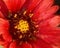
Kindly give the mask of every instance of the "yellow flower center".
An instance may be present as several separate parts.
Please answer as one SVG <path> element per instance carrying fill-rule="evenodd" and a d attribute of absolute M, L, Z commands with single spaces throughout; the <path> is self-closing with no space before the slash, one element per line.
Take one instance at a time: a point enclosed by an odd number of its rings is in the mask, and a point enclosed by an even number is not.
<path fill-rule="evenodd" d="M 34 25 L 33 20 L 32 22 L 31 18 L 33 15 L 31 12 L 27 17 L 26 12 L 25 10 L 23 14 L 18 13 L 14 14 L 10 14 L 10 16 L 8 16 L 9 24 L 10 22 L 10 27 L 9 31 L 12 36 L 13 40 L 18 40 L 19 42 L 23 41 L 21 42 L 25 42 L 29 40 L 34 39 L 34 35 L 33 35 L 37 30 L 35 26 Z"/>
<path fill-rule="evenodd" d="M 29 30 L 29 26 L 28 22 L 22 19 L 21 19 L 18 24 L 18 25 L 15 26 L 15 28 L 19 30 L 23 33 L 25 33 Z"/>

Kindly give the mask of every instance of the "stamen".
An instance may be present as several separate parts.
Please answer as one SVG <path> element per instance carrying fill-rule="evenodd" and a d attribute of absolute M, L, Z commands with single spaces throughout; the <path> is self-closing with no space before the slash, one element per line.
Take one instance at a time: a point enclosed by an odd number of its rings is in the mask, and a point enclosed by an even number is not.
<path fill-rule="evenodd" d="M 20 39 L 24 36 L 20 35 L 19 38 Z"/>
<path fill-rule="evenodd" d="M 29 14 L 30 19 L 33 15 L 34 14 Z"/>
<path fill-rule="evenodd" d="M 17 16 L 17 14 L 15 14 L 14 17 L 15 19 Z"/>
<path fill-rule="evenodd" d="M 26 11 L 24 11 L 23 15 L 27 14 L 26 13 Z"/>

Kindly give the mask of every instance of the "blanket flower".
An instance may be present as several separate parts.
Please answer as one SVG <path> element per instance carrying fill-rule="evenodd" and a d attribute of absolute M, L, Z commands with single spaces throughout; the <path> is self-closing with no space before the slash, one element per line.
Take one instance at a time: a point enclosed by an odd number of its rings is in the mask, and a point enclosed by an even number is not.
<path fill-rule="evenodd" d="M 58 5 L 54 5 L 54 0 L 0 0 L 0 48 L 60 48 L 60 15 L 54 14 L 58 11 L 59 7 Z"/>

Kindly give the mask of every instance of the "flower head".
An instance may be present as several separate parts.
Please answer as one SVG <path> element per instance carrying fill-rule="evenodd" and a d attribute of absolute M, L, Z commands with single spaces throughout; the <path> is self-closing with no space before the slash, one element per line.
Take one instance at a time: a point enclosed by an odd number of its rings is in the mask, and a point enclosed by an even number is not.
<path fill-rule="evenodd" d="M 0 47 L 3 48 L 60 48 L 60 16 L 55 14 L 59 8 L 59 6 L 55 5 L 53 5 L 54 0 L 0 0 Z"/>

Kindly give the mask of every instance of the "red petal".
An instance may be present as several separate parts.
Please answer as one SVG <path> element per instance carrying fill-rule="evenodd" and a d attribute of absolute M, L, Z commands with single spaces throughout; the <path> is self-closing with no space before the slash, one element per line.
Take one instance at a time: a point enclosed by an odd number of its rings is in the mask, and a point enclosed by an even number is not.
<path fill-rule="evenodd" d="M 9 29 L 9 22 L 8 21 L 1 18 L 0 19 L 0 34 L 2 34 Z"/>
<path fill-rule="evenodd" d="M 22 48 L 32 48 L 31 44 L 27 43 L 23 43 L 22 46 Z"/>
<path fill-rule="evenodd" d="M 48 43 L 52 44 L 53 45 L 60 45 L 59 41 L 60 43 L 60 32 L 59 34 L 60 30 L 59 32 L 57 31 L 49 31 L 51 32 L 45 31 L 46 33 L 41 34 L 40 37 L 41 38 Z"/>
<path fill-rule="evenodd" d="M 1 18 L 0 19 L 0 36 L 2 34 L 4 40 L 9 41 L 7 42 L 11 42 L 12 39 L 10 35 L 9 34 L 8 29 L 9 31 L 9 22 L 8 21 Z"/>
<path fill-rule="evenodd" d="M 10 48 L 16 48 L 16 42 L 12 42 L 9 47 Z"/>
<path fill-rule="evenodd" d="M 39 8 L 37 11 L 32 18 L 32 19 L 36 21 L 36 20 L 39 21 L 47 19 L 52 17 L 53 15 L 59 8 L 58 6 L 53 6 L 49 8 L 50 9 L 46 8 L 48 9 L 42 12 L 40 12 Z M 38 10 L 39 10 L 39 11 L 38 12 Z"/>
<path fill-rule="evenodd" d="M 43 40 L 40 39 L 36 39 L 38 40 L 30 41 L 30 42 L 33 48 L 52 48 L 52 46 Z"/>
<path fill-rule="evenodd" d="M 28 7 L 27 8 L 27 12 L 29 12 L 33 10 L 41 1 L 42 0 L 31 0 L 31 2 L 30 2 Z"/>
<path fill-rule="evenodd" d="M 8 9 L 3 1 L 4 0 L 0 0 L 0 10 L 4 16 L 8 16 Z"/>
<path fill-rule="evenodd" d="M 32 18 L 32 20 L 36 20 L 34 21 L 38 20 L 39 21 L 44 20 L 53 16 L 51 15 L 53 14 L 60 8 L 57 6 L 52 6 L 51 8 L 52 3 L 53 5 L 53 0 L 44 0 L 39 7 L 40 8 L 37 7 L 34 12 L 34 14 Z M 44 5 L 44 3 L 45 3 L 45 4 Z M 47 6 L 47 4 L 48 4 L 48 5 Z"/>
<path fill-rule="evenodd" d="M 58 26 L 60 23 L 60 16 L 58 15 L 54 17 L 44 21 L 40 22 L 40 27 L 38 28 L 50 27 L 56 27 L 54 28 L 58 27 Z"/>
<path fill-rule="evenodd" d="M 39 11 L 38 13 L 34 15 L 32 19 L 36 20 L 35 19 L 38 21 L 44 20 L 49 18 L 53 17 L 53 14 L 58 10 L 58 6 L 54 6 L 49 9 L 39 14 Z"/>
<path fill-rule="evenodd" d="M 57 27 L 60 23 L 60 16 L 56 15 L 58 16 L 53 17 L 55 18 L 50 19 L 49 24 L 49 25 L 53 27 Z"/>
<path fill-rule="evenodd" d="M 4 18 L 4 16 L 2 12 L 0 12 L 0 18 Z"/>
<path fill-rule="evenodd" d="M 18 48 L 22 48 L 19 44 L 17 47 Z"/>
<path fill-rule="evenodd" d="M 43 0 L 36 8 L 33 12 L 38 12 L 38 11 L 42 12 L 43 12 L 49 8 L 53 5 L 54 0 Z M 36 11 L 36 10 L 37 10 L 37 11 Z"/>
<path fill-rule="evenodd" d="M 4 0 L 4 1 L 6 4 L 8 8 L 11 12 L 15 12 L 21 9 L 21 8 L 25 2 L 25 0 Z"/>
<path fill-rule="evenodd" d="M 44 23 L 42 22 L 41 24 L 40 22 L 39 33 L 35 35 L 40 38 L 41 38 L 45 41 L 51 44 L 58 45 L 59 45 L 60 39 L 60 28 L 58 27 L 57 27 L 60 23 L 60 16 L 56 16 L 52 18 L 47 20 L 47 22 L 45 19 Z"/>
<path fill-rule="evenodd" d="M 12 37 L 11 36 L 8 32 L 8 31 L 2 34 L 4 40 L 8 42 L 11 42 L 12 41 Z"/>

